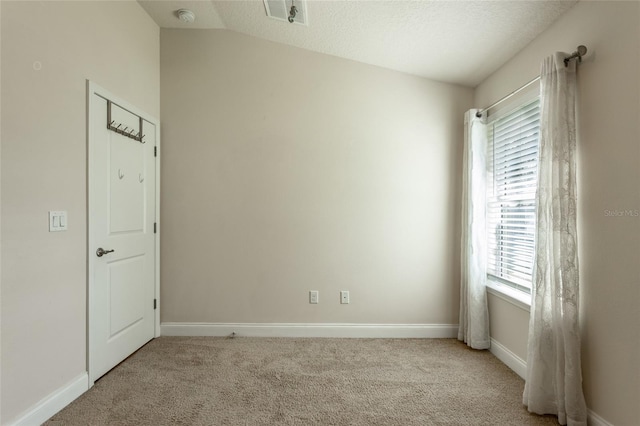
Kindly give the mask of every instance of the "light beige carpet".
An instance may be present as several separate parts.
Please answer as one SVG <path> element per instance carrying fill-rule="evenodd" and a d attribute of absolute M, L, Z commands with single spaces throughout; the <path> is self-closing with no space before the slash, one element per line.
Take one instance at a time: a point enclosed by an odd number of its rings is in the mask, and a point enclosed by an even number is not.
<path fill-rule="evenodd" d="M 50 420 L 47 425 L 377 425 L 534 425 L 557 424 L 555 417 L 530 415 L 521 404 L 523 381 L 487 351 L 476 351 L 453 339 L 341 339 L 199 338 L 163 337 L 152 341 L 97 382 L 94 387 Z"/>

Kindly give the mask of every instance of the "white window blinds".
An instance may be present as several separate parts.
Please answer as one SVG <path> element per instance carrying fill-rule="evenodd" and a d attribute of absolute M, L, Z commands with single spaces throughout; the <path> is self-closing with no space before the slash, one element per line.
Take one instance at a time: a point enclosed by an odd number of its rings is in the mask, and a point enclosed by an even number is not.
<path fill-rule="evenodd" d="M 535 220 L 535 194 L 536 190 L 539 137 L 539 99 L 536 98 L 511 113 L 502 116 L 488 125 L 488 162 L 489 174 L 487 182 L 488 200 L 487 210 L 488 266 L 487 270 L 489 274 L 514 287 L 527 292 L 531 292 L 532 270 L 534 256 Z"/>

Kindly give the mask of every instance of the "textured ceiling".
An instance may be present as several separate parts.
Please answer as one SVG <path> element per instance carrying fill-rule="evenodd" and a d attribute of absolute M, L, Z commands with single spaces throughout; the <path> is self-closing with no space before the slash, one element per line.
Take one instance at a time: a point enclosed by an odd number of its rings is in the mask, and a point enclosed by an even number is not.
<path fill-rule="evenodd" d="M 384 1 L 342 0 L 327 1 L 315 0 L 306 1 L 309 26 L 294 25 L 267 17 L 262 0 L 241 1 L 195 0 L 139 0 L 140 4 L 162 28 L 223 28 L 269 40 L 445 82 L 455 83 L 473 87 L 481 82 L 542 32 L 564 12 L 574 5 L 577 0 L 559 1 L 549 0 L 481 1 L 388 0 Z M 196 13 L 196 21 L 192 24 L 185 24 L 176 17 L 175 10 L 186 7 Z M 558 46 L 558 50 L 572 51 L 576 46 Z"/>

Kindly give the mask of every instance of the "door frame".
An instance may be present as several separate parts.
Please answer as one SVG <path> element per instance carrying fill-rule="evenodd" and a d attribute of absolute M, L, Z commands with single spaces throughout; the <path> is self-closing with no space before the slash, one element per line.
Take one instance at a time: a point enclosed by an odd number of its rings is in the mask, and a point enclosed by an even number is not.
<path fill-rule="evenodd" d="M 155 145 L 156 149 L 155 166 L 155 221 L 158 225 L 154 240 L 154 267 L 155 281 L 154 296 L 157 302 L 154 314 L 154 337 L 160 337 L 160 232 L 159 228 L 160 218 L 160 127 L 158 119 L 134 106 L 91 81 L 87 79 L 87 118 L 86 122 L 87 140 L 87 258 L 87 332 L 86 336 L 87 340 L 86 355 L 87 371 L 89 379 L 89 388 L 93 387 L 92 372 L 91 346 L 95 335 L 94 317 L 91 309 L 94 283 L 94 277 L 96 257 L 92 255 L 95 248 L 95 237 L 92 231 L 92 221 L 90 213 L 93 207 L 94 199 L 91 189 L 91 184 L 93 176 L 91 157 L 94 149 L 95 139 L 93 132 L 91 120 L 91 112 L 95 107 L 94 94 L 111 101 L 131 113 L 141 117 L 155 126 L 156 130 L 156 136 Z"/>

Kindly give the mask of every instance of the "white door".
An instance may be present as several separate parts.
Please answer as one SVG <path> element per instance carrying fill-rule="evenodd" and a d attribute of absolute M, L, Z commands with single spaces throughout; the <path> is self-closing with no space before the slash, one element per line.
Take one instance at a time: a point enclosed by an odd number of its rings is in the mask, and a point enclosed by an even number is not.
<path fill-rule="evenodd" d="M 91 384 L 155 336 L 156 281 L 156 243 L 155 232 L 156 210 L 156 161 L 154 155 L 156 140 L 156 125 L 95 93 L 90 91 L 89 114 L 89 298 L 89 374 Z M 139 133 L 145 135 L 141 142 L 135 138 Z M 107 122 L 111 122 L 116 131 L 108 128 Z"/>

